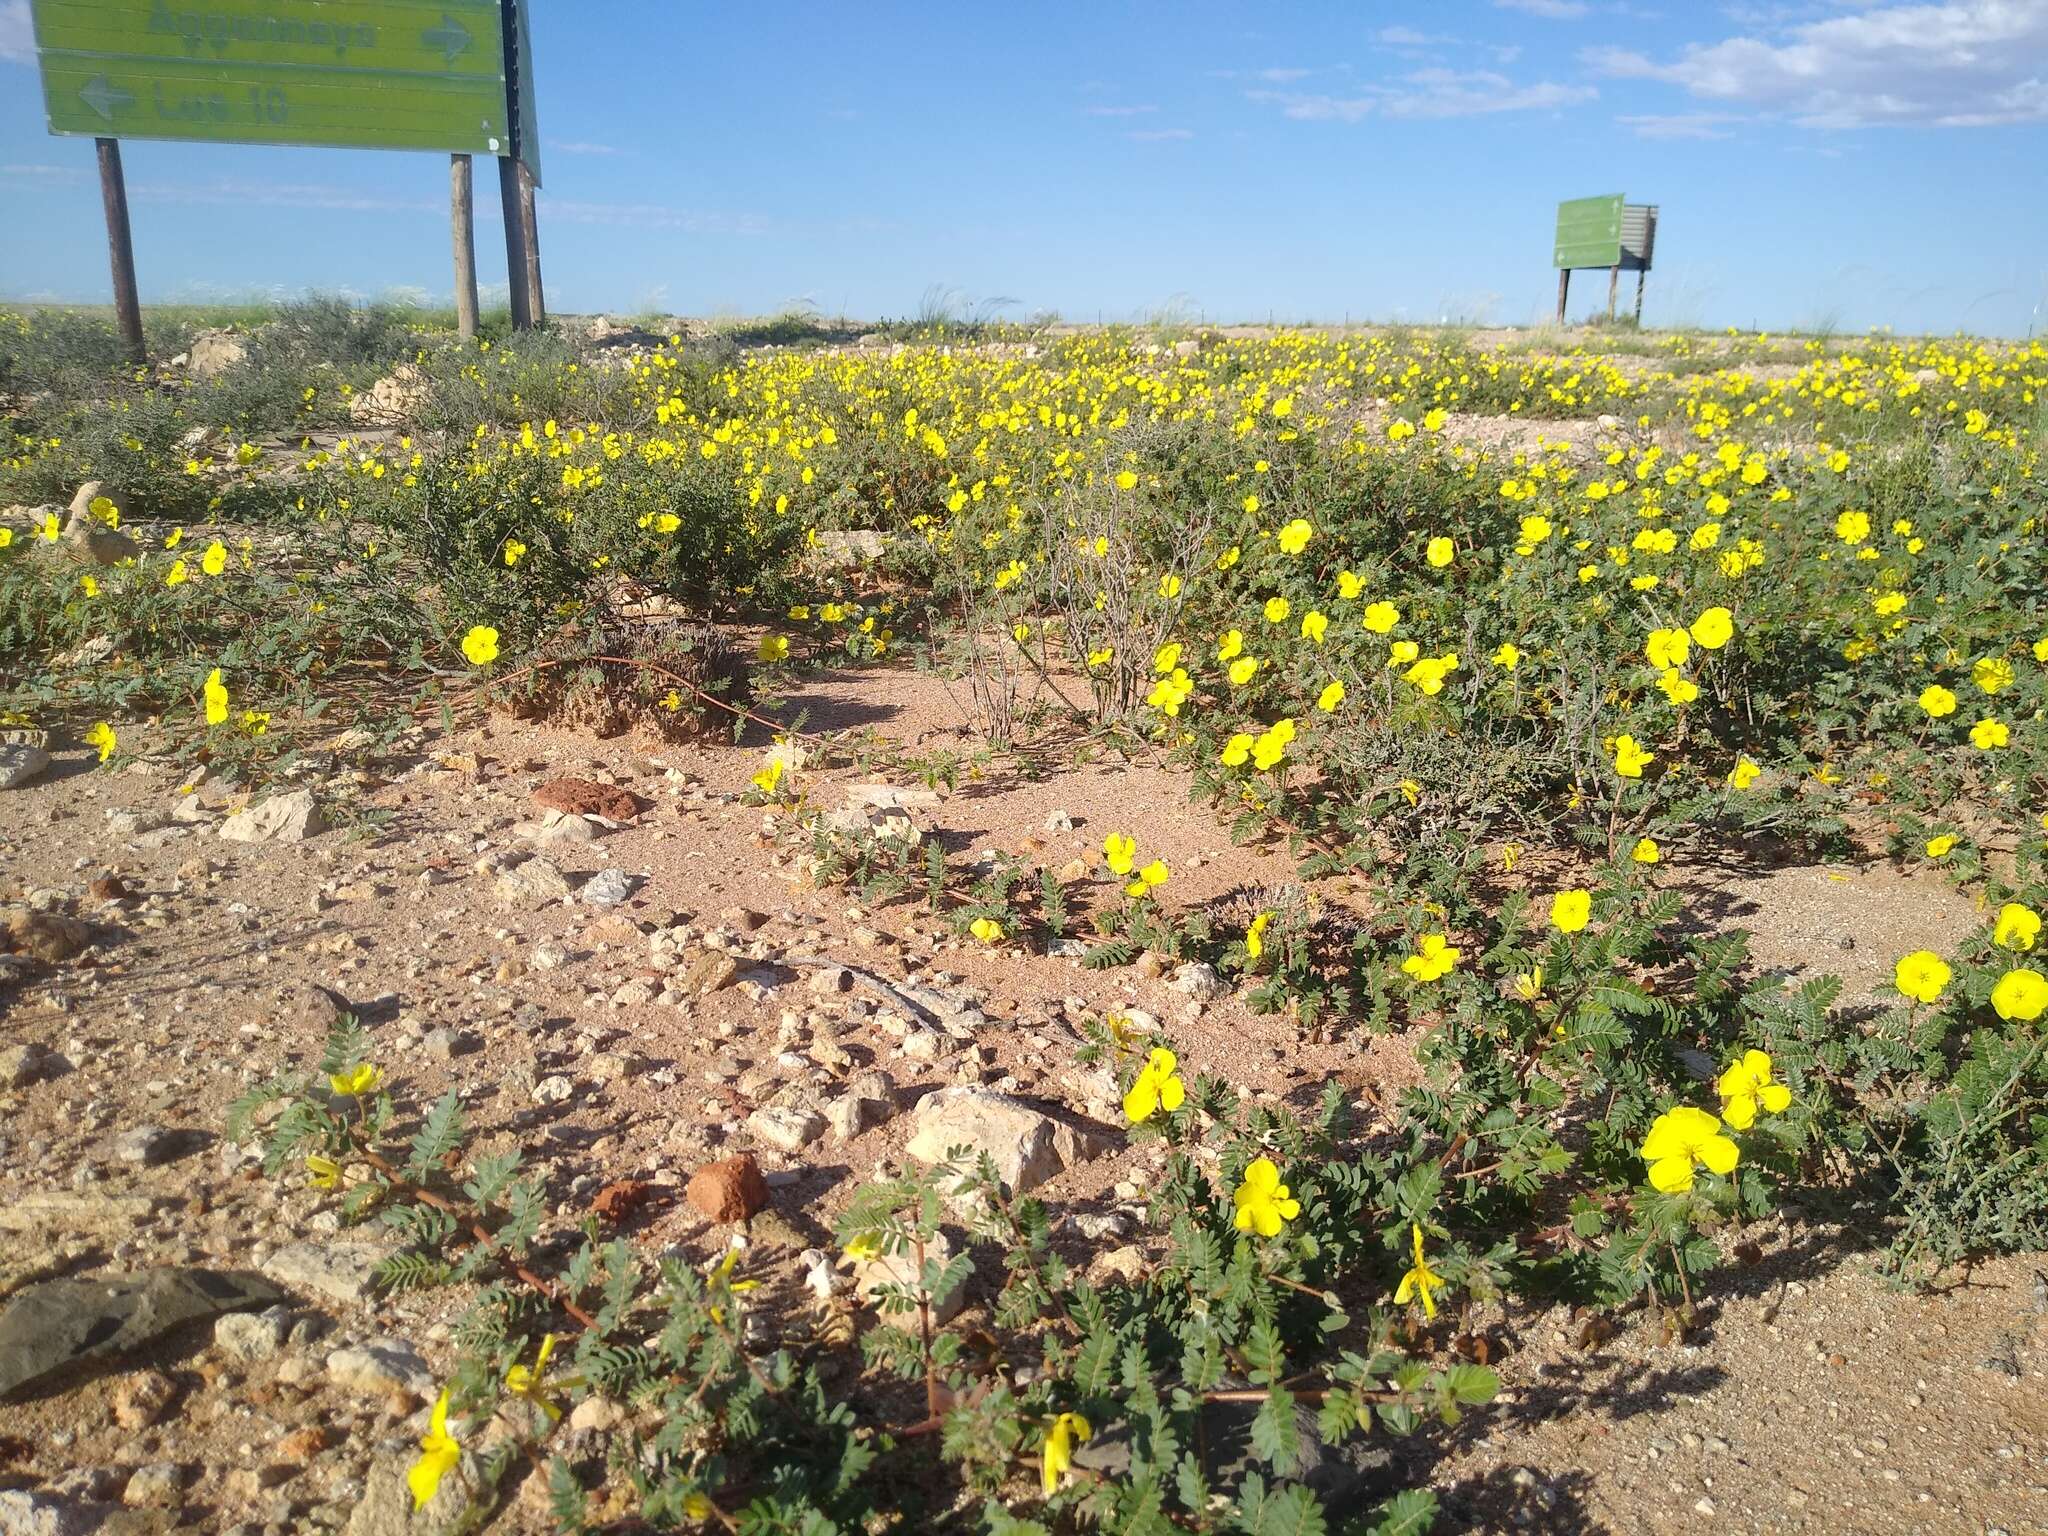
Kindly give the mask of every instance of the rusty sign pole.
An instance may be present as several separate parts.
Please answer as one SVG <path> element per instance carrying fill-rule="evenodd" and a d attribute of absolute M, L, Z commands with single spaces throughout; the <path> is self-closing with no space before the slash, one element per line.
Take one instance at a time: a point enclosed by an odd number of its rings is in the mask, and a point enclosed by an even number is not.
<path fill-rule="evenodd" d="M 1641 315 L 1644 297 L 1644 290 L 1647 272 L 1647 267 L 1639 267 L 1634 309 L 1634 319 L 1636 326 L 1640 328 Z"/>
<path fill-rule="evenodd" d="M 532 321 L 527 303 L 528 291 L 525 276 L 525 241 L 521 228 L 521 198 L 518 184 L 517 161 L 508 155 L 498 156 L 498 175 L 504 227 L 508 277 L 508 297 L 513 328 L 520 330 L 531 329 Z"/>
<path fill-rule="evenodd" d="M 123 171 L 118 139 L 99 136 L 96 143 L 112 277 L 113 300 L 122 341 L 129 361 L 140 363 L 147 359 L 141 316 Z"/>
<path fill-rule="evenodd" d="M 544 323 L 545 307 L 541 284 L 535 204 L 535 179 L 529 163 L 532 146 L 526 142 L 532 107 L 524 95 L 530 75 L 525 58 L 528 40 L 521 31 L 525 16 L 522 0 L 499 0 L 508 109 L 508 151 L 499 157 L 500 189 L 505 221 L 509 286 L 514 326 L 526 330 Z"/>

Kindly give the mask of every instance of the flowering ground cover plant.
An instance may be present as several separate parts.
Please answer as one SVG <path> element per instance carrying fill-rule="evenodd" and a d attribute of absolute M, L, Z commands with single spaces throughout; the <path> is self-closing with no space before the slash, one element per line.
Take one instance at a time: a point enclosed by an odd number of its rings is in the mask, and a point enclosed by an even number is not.
<path fill-rule="evenodd" d="M 2048 1246 L 2048 603 L 2038 432 L 2048 347 L 1879 340 L 1820 348 L 1767 378 L 1682 336 L 1638 369 L 1587 354 L 1475 350 L 1455 335 L 1286 333 L 1164 350 L 1128 333 L 713 356 L 676 338 L 598 364 L 556 338 L 475 344 L 409 330 L 402 349 L 423 381 L 413 420 L 359 432 L 326 395 L 369 386 L 317 368 L 268 393 L 113 372 L 11 397 L 0 519 L 0 708 L 12 724 L 70 732 L 115 768 L 137 747 L 249 783 L 332 772 L 332 738 L 490 706 L 551 710 L 582 686 L 624 723 L 702 722 L 762 741 L 749 799 L 815 883 L 930 907 L 978 954 L 1073 950 L 1085 965 L 1180 964 L 1330 1037 L 1396 1032 L 1413 1045 L 1418 1080 L 1370 1106 L 1331 1084 L 1311 1111 L 1246 1103 L 1155 1029 L 1097 1017 L 1081 1063 L 1113 1077 L 1126 1139 L 1165 1151 L 1145 1204 L 1160 1263 L 1105 1277 L 1061 1252 L 1048 1208 L 968 1153 L 860 1189 L 795 1297 L 765 1287 L 748 1248 L 654 1255 L 551 1218 L 517 1151 L 472 1146 L 459 1098 L 412 1102 L 404 1065 L 343 1026 L 320 1064 L 248 1097 L 232 1130 L 261 1134 L 268 1174 L 330 1191 L 343 1220 L 382 1223 L 403 1241 L 385 1285 L 462 1288 L 461 1363 L 439 1391 L 407 1478 L 415 1503 L 452 1528 L 482 1520 L 537 1466 L 563 1529 L 880 1530 L 953 1518 L 992 1532 L 1426 1530 L 1435 1500 L 1367 1446 L 1454 1423 L 1499 1388 L 1479 1340 L 1504 1312 L 1556 1298 L 1682 1337 L 1699 1327 L 1722 1255 L 1791 1188 L 1849 1188 L 1879 1211 L 1890 1267 L 1918 1278 L 1975 1255 Z M 987 751 L 890 761 L 934 784 L 1083 751 L 1170 763 L 1240 841 L 1288 851 L 1299 880 L 1234 903 L 1189 903 L 1145 826 L 1105 827 L 1084 879 L 1009 855 L 963 870 L 942 844 L 810 803 L 818 768 L 863 749 L 776 711 L 776 692 L 809 668 L 920 663 L 967 682 Z M 1686 871 L 1756 849 L 1824 856 L 1860 843 L 1944 873 L 1982 902 L 1968 942 L 1900 953 L 1884 999 L 1758 973 L 1743 935 L 1697 921 Z M 628 1405 L 628 1448 L 606 1461 L 577 1453 L 563 1418 L 595 1393 Z M 7 378 L 51 377 L 49 318 L 9 317 Z M 89 478 L 103 482 L 72 514 L 39 504 Z M 940 1303 L 970 1285 L 981 1302 L 969 1325 Z"/>

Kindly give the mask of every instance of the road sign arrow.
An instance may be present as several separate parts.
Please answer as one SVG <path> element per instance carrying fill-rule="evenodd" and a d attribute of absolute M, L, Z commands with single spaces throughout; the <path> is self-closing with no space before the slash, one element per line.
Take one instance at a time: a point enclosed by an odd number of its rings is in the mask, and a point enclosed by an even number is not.
<path fill-rule="evenodd" d="M 116 113 L 134 104 L 136 98 L 125 89 L 112 85 L 103 73 L 92 78 L 79 92 L 80 99 L 105 121 L 112 121 Z"/>
<path fill-rule="evenodd" d="M 470 33 L 461 23 L 444 12 L 439 26 L 425 31 L 421 35 L 422 42 L 442 52 L 445 64 L 453 64 L 457 57 L 468 49 L 472 41 Z"/>

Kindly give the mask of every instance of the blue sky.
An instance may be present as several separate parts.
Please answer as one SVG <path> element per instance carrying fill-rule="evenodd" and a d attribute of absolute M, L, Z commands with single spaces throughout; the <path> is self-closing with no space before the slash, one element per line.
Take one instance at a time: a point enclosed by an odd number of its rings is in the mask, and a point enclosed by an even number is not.
<path fill-rule="evenodd" d="M 558 311 L 766 313 L 795 302 L 862 317 L 911 314 L 934 285 L 969 300 L 1013 300 L 1005 314 L 1127 319 L 1172 309 L 1211 320 L 1364 318 L 1529 323 L 1555 301 L 1548 242 L 1558 199 L 1618 191 L 1663 210 L 1646 323 L 2008 333 L 2048 329 L 2048 209 L 2037 190 L 2048 133 L 2048 0 L 1706 4 L 1693 0 L 1481 0 L 1433 4 L 1102 0 L 1032 6 L 532 0 L 544 165 L 539 224 L 549 304 Z M 318 290 L 447 298 L 446 161 L 437 155 L 136 142 L 123 145 L 144 300 L 228 298 Z M 46 134 L 25 0 L 0 0 L 0 295 L 105 300 L 104 247 L 90 141 Z M 503 252 L 493 176 L 478 174 L 479 271 L 502 292 Z M 296 0 L 180 0 L 180 9 L 283 10 Z M 1604 280 L 1580 274 L 1573 312 L 1604 299 Z"/>

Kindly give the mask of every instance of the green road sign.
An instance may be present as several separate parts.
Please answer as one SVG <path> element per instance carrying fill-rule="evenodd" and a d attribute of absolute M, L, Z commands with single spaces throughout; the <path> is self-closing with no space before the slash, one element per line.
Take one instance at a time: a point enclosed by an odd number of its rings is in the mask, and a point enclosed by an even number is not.
<path fill-rule="evenodd" d="M 1563 269 L 1613 267 L 1621 261 L 1623 194 L 1563 201 L 1558 206 L 1553 265 Z"/>
<path fill-rule="evenodd" d="M 514 140 L 537 174 L 537 136 L 516 133 L 512 120 L 500 0 L 31 0 L 50 132 L 104 137 L 427 150 L 497 155 L 513 152 Z"/>

